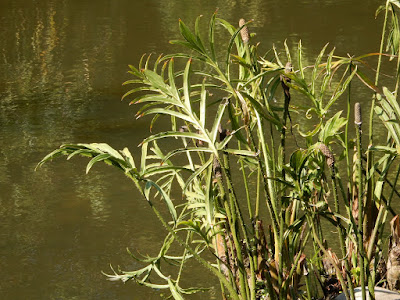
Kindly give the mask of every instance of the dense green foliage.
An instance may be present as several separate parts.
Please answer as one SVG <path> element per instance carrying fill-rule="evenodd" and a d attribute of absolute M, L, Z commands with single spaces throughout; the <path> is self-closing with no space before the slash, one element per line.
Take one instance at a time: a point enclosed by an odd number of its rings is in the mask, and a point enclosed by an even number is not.
<path fill-rule="evenodd" d="M 180 20 L 179 27 L 183 39 L 171 42 L 186 48 L 186 52 L 158 57 L 153 63 L 150 57 L 143 57 L 138 68 L 129 66 L 134 79 L 125 82 L 135 86 L 123 96 L 141 105 L 137 116 L 154 115 L 150 127 L 160 118 L 171 127 L 167 130 L 152 134 L 142 142 L 140 164 L 127 149 L 117 151 L 105 144 L 66 144 L 46 156 L 40 164 L 59 155 L 91 157 L 86 172 L 97 162 L 103 161 L 118 168 L 131 179 L 167 230 L 167 235 L 157 257 L 132 257 L 145 264 L 144 268 L 133 271 L 116 271 L 107 277 L 113 280 L 133 281 L 157 289 L 169 289 L 173 298 L 179 299 L 200 289 L 181 287 L 181 274 L 188 260 L 195 259 L 219 279 L 224 299 L 312 299 L 321 294 L 334 294 L 343 291 L 349 299 L 354 299 L 354 287 L 368 285 L 373 296 L 373 285 L 384 279 L 378 264 L 383 258 L 383 234 L 393 198 L 399 193 L 395 189 L 400 170 L 395 162 L 400 146 L 400 108 L 396 99 L 398 82 L 393 93 L 378 84 L 382 55 L 370 54 L 354 57 L 338 57 L 333 49 L 328 53 L 328 44 L 321 50 L 313 66 L 303 66 L 303 48 L 299 41 L 296 53 L 290 53 L 288 46 L 280 53 L 275 47 L 262 56 L 258 55 L 259 45 L 252 45 L 246 22 L 240 20 L 238 28 L 213 14 L 206 37 L 200 33 L 200 17 L 196 20 L 193 32 Z M 384 7 L 385 17 L 381 46 L 382 52 L 389 17 L 392 25 L 388 39 L 388 49 L 396 56 L 398 51 L 397 1 L 388 1 Z M 372 104 L 366 107 L 354 102 L 350 83 L 358 79 L 371 92 Z M 372 57 L 379 58 L 375 81 L 365 76 L 366 60 Z M 226 28 L 229 38 L 225 46 L 214 43 L 215 26 Z M 383 141 L 373 137 L 373 124 L 378 122 L 387 130 L 387 139 Z M 184 248 L 181 256 L 169 254 L 175 241 Z M 174 278 L 162 268 L 165 262 L 178 268 Z M 326 235 L 337 234 L 338 246 L 332 250 Z M 363 127 L 361 114 L 369 108 L 370 118 Z M 346 103 L 343 110 L 331 113 L 337 102 Z M 160 197 L 168 210 L 159 209 L 154 200 Z M 177 71 L 174 65 L 183 62 L 183 68 Z M 210 261 L 205 252 L 211 252 L 214 259 Z M 293 110 L 299 114 L 292 121 Z M 321 226 L 328 226 L 329 231 L 323 231 Z M 298 145 L 294 150 L 287 143 Z"/>

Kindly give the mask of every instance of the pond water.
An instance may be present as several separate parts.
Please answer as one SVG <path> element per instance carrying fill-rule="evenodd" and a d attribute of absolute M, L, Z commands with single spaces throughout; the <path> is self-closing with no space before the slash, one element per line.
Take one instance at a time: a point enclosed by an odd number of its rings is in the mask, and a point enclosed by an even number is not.
<path fill-rule="evenodd" d="M 105 142 L 120 150 L 127 145 L 134 153 L 139 143 L 148 133 L 148 119 L 135 120 L 134 116 L 137 109 L 120 100 L 127 88 L 120 85 L 127 78 L 128 63 L 136 65 L 143 53 L 169 53 L 176 48 L 167 42 L 178 37 L 178 18 L 182 19 L 191 26 L 198 15 L 204 15 L 204 25 L 215 10 L 219 7 L 219 16 L 235 24 L 242 17 L 255 20 L 250 27 L 266 51 L 274 43 L 280 48 L 286 38 L 291 46 L 301 38 L 308 58 L 314 58 L 325 43 L 336 46 L 338 55 L 378 52 L 382 17 L 374 18 L 375 10 L 382 1 L 321 1 L 311 0 L 289 1 L 203 0 L 193 1 L 171 0 L 167 1 L 155 0 L 130 1 L 126 0 L 0 0 L 0 263 L 0 299 L 160 299 L 163 291 L 154 291 L 130 283 L 124 284 L 107 281 L 100 271 L 110 272 L 109 264 L 130 270 L 141 266 L 126 254 L 126 247 L 144 254 L 155 254 L 165 234 L 146 204 L 140 200 L 130 182 L 117 172 L 106 166 L 96 166 L 87 177 L 84 172 L 86 159 L 74 159 L 68 162 L 62 159 L 46 165 L 35 172 L 35 167 L 42 157 L 63 143 L 94 142 Z M 194 262 L 187 273 L 186 281 L 214 287 L 209 293 L 192 297 L 199 299 L 218 299 L 217 282 Z"/>

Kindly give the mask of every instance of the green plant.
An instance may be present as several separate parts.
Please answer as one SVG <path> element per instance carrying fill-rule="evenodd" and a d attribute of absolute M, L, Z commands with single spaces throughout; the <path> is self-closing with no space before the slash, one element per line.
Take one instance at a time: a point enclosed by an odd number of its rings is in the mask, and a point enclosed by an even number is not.
<path fill-rule="evenodd" d="M 275 47 L 262 56 L 258 55 L 259 45 L 252 45 L 246 22 L 241 19 L 237 28 L 214 14 L 210 20 L 206 42 L 200 32 L 200 17 L 196 20 L 194 33 L 180 20 L 179 25 L 183 39 L 171 42 L 185 47 L 190 51 L 159 57 L 152 63 L 150 56 L 141 58 L 138 69 L 130 65 L 130 72 L 135 78 L 124 83 L 136 85 L 123 98 L 133 97 L 131 103 L 142 104 L 137 117 L 152 115 L 151 128 L 162 116 L 171 129 L 151 135 L 142 142 L 140 165 L 127 148 L 119 152 L 105 144 L 70 144 L 62 146 L 45 157 L 38 165 L 58 156 L 67 155 L 68 159 L 78 154 L 91 158 L 86 168 L 87 173 L 95 163 L 102 161 L 119 169 L 133 182 L 167 231 L 167 235 L 157 257 L 132 257 L 146 266 L 136 271 L 113 271 L 108 277 L 112 280 L 133 281 L 157 289 L 169 289 L 174 300 L 202 289 L 181 287 L 181 275 L 187 260 L 194 259 L 219 279 L 224 299 L 292 299 L 317 297 L 321 289 L 326 294 L 345 293 L 348 299 L 354 299 L 354 286 L 368 284 L 372 296 L 376 278 L 378 262 L 382 255 L 382 235 L 400 170 L 392 182 L 388 182 L 388 175 L 398 154 L 400 134 L 400 110 L 394 95 L 384 87 L 382 93 L 377 83 L 372 84 L 363 71 L 364 60 L 377 54 L 369 54 L 357 57 L 338 57 L 333 49 L 326 55 L 327 45 L 321 50 L 313 66 L 303 67 L 301 40 L 297 46 L 296 61 L 292 57 L 286 42 L 283 56 Z M 349 125 L 352 108 L 351 82 L 357 78 L 376 94 L 376 103 L 372 104 L 370 124 L 378 117 L 388 131 L 387 142 L 382 145 L 372 143 L 367 151 L 367 164 L 363 159 L 361 104 L 355 106 L 356 141 L 350 139 L 351 129 Z M 321 226 L 328 222 L 338 232 L 340 255 L 328 245 Z M 230 33 L 224 51 L 218 51 L 213 35 L 218 24 Z M 291 107 L 295 107 L 309 119 L 307 125 L 292 124 Z M 345 112 L 330 113 L 336 102 L 347 95 L 348 106 Z M 182 246 L 184 252 L 179 256 L 169 254 L 174 241 Z M 173 278 L 163 267 L 166 262 L 178 268 Z M 166 205 L 168 214 L 157 207 L 154 200 L 158 196 Z M 291 152 L 287 145 L 288 139 L 299 147 Z M 184 61 L 184 67 L 177 72 L 174 64 Z M 384 184 L 390 186 L 390 192 L 383 193 Z M 283 99 L 279 95 L 279 85 L 283 90 Z M 353 146 L 357 150 L 352 158 Z"/>

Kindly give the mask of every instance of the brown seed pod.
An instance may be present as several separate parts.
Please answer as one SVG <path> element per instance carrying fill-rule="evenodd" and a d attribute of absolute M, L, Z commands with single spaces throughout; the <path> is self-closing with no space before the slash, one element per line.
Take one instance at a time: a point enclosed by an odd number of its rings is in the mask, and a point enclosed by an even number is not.
<path fill-rule="evenodd" d="M 291 79 L 284 75 L 280 75 L 280 80 L 285 93 L 286 94 L 290 93 L 289 92 L 289 87 L 285 84 L 287 83 L 291 83 Z M 291 63 L 290 62 L 287 62 L 286 66 L 285 64 L 285 71 L 283 71 L 287 74 L 292 72 L 293 71 L 293 67 Z"/>
<path fill-rule="evenodd" d="M 287 74 L 293 71 L 293 67 L 291 62 L 287 62 L 285 66 L 285 73 Z"/>
<path fill-rule="evenodd" d="M 213 170 L 215 178 L 216 179 L 218 179 L 222 177 L 222 169 L 220 164 L 217 158 L 215 157 L 214 156 L 213 165 Z"/>
<path fill-rule="evenodd" d="M 249 32 L 247 26 L 244 26 L 241 30 L 240 32 L 243 43 L 247 44 L 249 41 L 250 37 Z M 246 23 L 244 19 L 243 18 L 239 20 L 239 28 L 243 26 Z"/>
<path fill-rule="evenodd" d="M 330 150 L 327 145 L 326 145 L 322 143 L 319 145 L 319 149 L 325 157 L 326 159 L 327 164 L 331 169 L 334 165 L 335 161 L 333 153 Z"/>

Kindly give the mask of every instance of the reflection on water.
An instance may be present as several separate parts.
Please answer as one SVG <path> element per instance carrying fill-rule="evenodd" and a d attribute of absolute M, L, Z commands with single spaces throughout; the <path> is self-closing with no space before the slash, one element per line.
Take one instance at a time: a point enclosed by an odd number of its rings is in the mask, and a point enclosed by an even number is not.
<path fill-rule="evenodd" d="M 84 159 L 48 164 L 37 172 L 33 171 L 37 162 L 46 154 L 64 142 L 107 142 L 120 149 L 128 145 L 133 152 L 148 132 L 146 120 L 134 121 L 134 108 L 128 109 L 127 103 L 121 103 L 120 98 L 125 91 L 121 84 L 126 78 L 127 64 L 136 64 L 143 52 L 167 53 L 176 49 L 167 42 L 178 37 L 177 19 L 181 18 L 191 27 L 197 15 L 204 14 L 203 26 L 206 30 L 208 18 L 218 7 L 220 16 L 235 24 L 240 17 L 254 20 L 250 27 L 266 51 L 275 42 L 280 48 L 286 37 L 292 49 L 301 37 L 307 57 L 314 57 L 326 42 L 341 49 L 339 54 L 372 52 L 377 50 L 380 21 L 373 22 L 374 11 L 380 1 L 266 1 L 224 0 L 210 1 L 104 0 L 92 1 L 46 0 L 0 0 L 0 179 L 0 267 L 3 275 L 0 281 L 0 296 L 4 299 L 159 299 L 161 291 L 151 291 L 132 284 L 122 285 L 105 281 L 100 271 L 108 271 L 109 262 L 127 269 L 138 267 L 124 252 L 127 246 L 144 254 L 154 254 L 164 233 L 157 225 L 157 221 L 147 208 L 146 203 L 138 202 L 136 195 L 128 180 L 109 167 L 96 165 L 90 177 L 84 175 Z M 195 263 L 192 270 L 188 268 L 188 280 L 202 281 L 206 287 L 216 283 L 203 272 L 194 272 L 199 268 Z M 215 288 L 210 294 L 197 296 L 198 299 L 219 298 Z M 217 30 L 218 39 L 225 40 L 223 28 Z"/>

